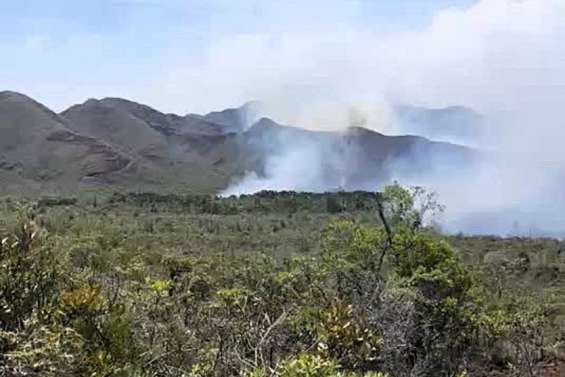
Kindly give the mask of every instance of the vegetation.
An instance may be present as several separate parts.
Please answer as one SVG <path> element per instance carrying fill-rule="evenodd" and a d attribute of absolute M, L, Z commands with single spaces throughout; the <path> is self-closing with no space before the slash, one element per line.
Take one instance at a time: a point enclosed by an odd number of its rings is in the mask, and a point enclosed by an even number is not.
<path fill-rule="evenodd" d="M 282 377 L 535 376 L 556 371 L 564 352 L 565 294 L 563 243 L 556 240 L 458 236 L 446 237 L 423 225 L 426 217 L 443 209 L 421 189 L 405 189 L 395 185 L 379 193 L 345 193 L 319 194 L 262 192 L 257 195 L 225 198 L 148 194 L 120 194 L 74 198 L 46 198 L 37 201 L 4 199 L 0 207 L 0 376 L 213 376 Z"/>

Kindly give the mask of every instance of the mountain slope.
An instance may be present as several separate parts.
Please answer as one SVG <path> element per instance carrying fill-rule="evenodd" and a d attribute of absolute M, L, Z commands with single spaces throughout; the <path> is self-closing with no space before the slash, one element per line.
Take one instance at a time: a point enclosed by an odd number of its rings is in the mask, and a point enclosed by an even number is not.
<path fill-rule="evenodd" d="M 163 134 L 151 127 L 145 119 L 140 118 L 130 111 L 128 104 L 124 101 L 112 99 L 99 100 L 91 99 L 82 104 L 72 107 L 61 114 L 68 122 L 70 128 L 78 133 L 103 140 L 117 149 L 129 154 L 150 159 L 166 159 L 168 155 L 167 143 Z M 144 115 L 152 116 L 152 112 L 146 111 Z"/>
<path fill-rule="evenodd" d="M 297 187 L 307 191 L 374 189 L 380 184 L 396 179 L 414 179 L 426 175 L 446 173 L 449 168 L 462 169 L 469 167 L 477 157 L 477 153 L 468 148 L 446 143 L 433 142 L 419 136 L 388 136 L 363 128 L 350 128 L 342 132 L 331 132 L 311 131 L 293 127 L 280 125 L 264 117 L 247 131 L 224 140 L 221 148 L 214 157 L 218 167 L 230 172 L 236 181 L 252 172 L 259 179 L 265 180 L 257 187 L 264 189 L 289 189 Z"/>
<path fill-rule="evenodd" d="M 11 92 L 0 92 L 0 169 L 5 181 L 13 181 L 38 186 L 59 182 L 66 184 L 74 183 L 95 177 L 100 180 L 111 179 L 112 175 L 129 167 L 132 161 L 128 155 L 117 151 L 107 144 L 93 138 L 79 135 L 68 128 L 66 121 L 42 105 L 22 94 Z"/>
<path fill-rule="evenodd" d="M 0 180 L 3 190 L 33 183 L 34 187 L 64 187 L 70 189 L 94 182 L 127 189 L 210 192 L 217 192 L 251 174 L 267 182 L 266 189 L 271 188 L 268 180 L 274 177 L 290 188 L 323 191 L 337 188 L 348 189 L 374 189 L 377 184 L 402 176 L 414 176 L 431 173 L 445 165 L 463 167 L 471 163 L 477 154 L 466 148 L 451 144 L 433 142 L 418 136 L 388 136 L 362 128 L 350 128 L 342 132 L 322 132 L 281 125 L 265 117 L 251 125 L 242 123 L 238 109 L 230 109 L 202 116 L 165 114 L 145 105 L 118 98 L 93 99 L 72 107 L 58 115 L 26 96 L 11 92 L 1 92 L 0 97 Z"/>
<path fill-rule="evenodd" d="M 145 189 L 159 188 L 163 187 L 188 190 L 205 191 L 216 190 L 225 185 L 228 180 L 224 173 L 210 166 L 210 162 L 201 158 L 199 148 L 204 148 L 209 138 L 222 137 L 223 131 L 221 126 L 189 116 L 184 117 L 173 114 L 164 114 L 148 106 L 119 98 L 105 98 L 101 100 L 91 99 L 82 104 L 73 106 L 60 114 L 76 132 L 103 140 L 115 148 L 133 156 L 142 172 L 134 179 L 138 187 Z M 125 185 L 131 184 L 132 177 L 125 178 Z"/>
<path fill-rule="evenodd" d="M 224 133 L 239 133 L 244 131 L 255 123 L 257 114 L 257 103 L 253 102 L 249 102 L 238 108 L 231 108 L 220 111 L 211 112 L 203 116 L 196 116 L 209 122 L 223 126 Z"/>
<path fill-rule="evenodd" d="M 444 108 L 432 109 L 428 108 L 402 105 L 395 108 L 398 125 L 402 133 L 406 133 L 419 135 L 436 140 L 448 141 L 476 145 L 485 131 L 485 120 L 481 115 L 470 109 L 459 106 L 453 106 Z"/>

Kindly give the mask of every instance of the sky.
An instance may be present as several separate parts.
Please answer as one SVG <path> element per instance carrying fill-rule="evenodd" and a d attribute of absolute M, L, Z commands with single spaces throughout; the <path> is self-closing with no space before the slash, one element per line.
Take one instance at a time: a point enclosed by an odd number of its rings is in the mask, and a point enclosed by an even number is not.
<path fill-rule="evenodd" d="M 19 91 L 29 95 L 57 111 L 90 98 L 120 96 L 146 103 L 165 111 L 181 113 L 202 112 L 238 105 L 249 100 L 269 100 L 276 102 L 299 91 L 312 98 L 325 90 L 325 81 L 340 79 L 340 70 L 352 71 L 348 60 L 373 39 L 419 31 L 428 27 L 439 12 L 452 9 L 467 9 L 476 2 L 469 0 L 237 0 L 49 0 L 5 0 L 0 15 L 0 89 Z M 290 112 L 301 113 L 294 104 L 282 104 L 281 117 Z M 332 103 L 340 99 L 326 97 L 321 103 Z M 300 120 L 298 116 L 286 121 Z"/>

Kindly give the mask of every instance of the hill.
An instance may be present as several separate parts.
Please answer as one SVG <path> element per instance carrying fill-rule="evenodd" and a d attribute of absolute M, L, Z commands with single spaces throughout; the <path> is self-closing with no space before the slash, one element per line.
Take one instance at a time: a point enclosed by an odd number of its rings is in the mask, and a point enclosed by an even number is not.
<path fill-rule="evenodd" d="M 98 139 L 78 134 L 68 127 L 66 120 L 30 98 L 14 92 L 0 92 L 0 158 L 1 182 L 4 188 L 14 188 L 23 185 L 39 188 L 52 186 L 51 183 L 57 182 L 56 186 L 74 185 L 80 182 L 95 181 L 111 181 L 114 175 L 132 168 L 133 160 L 128 154 L 119 151 Z"/>
<path fill-rule="evenodd" d="M 231 183 L 240 181 L 252 173 L 269 186 L 271 177 L 298 174 L 312 178 L 294 188 L 321 191 L 337 188 L 351 189 L 375 187 L 376 183 L 394 178 L 398 174 L 432 172 L 448 158 L 452 166 L 454 162 L 471 163 L 476 153 L 467 148 L 451 144 L 434 142 L 418 136 L 388 136 L 363 128 L 350 128 L 340 132 L 322 132 L 281 125 L 265 117 L 253 123 L 252 104 L 203 115 L 185 115 L 165 114 L 146 105 L 119 98 L 90 99 L 57 114 L 27 96 L 12 92 L 1 92 L 0 97 L 0 162 L 2 191 L 14 191 L 23 186 L 39 190 L 70 190 L 97 185 L 130 189 L 205 192 L 217 192 L 224 189 Z M 303 160 L 296 165 L 294 158 Z"/>
<path fill-rule="evenodd" d="M 396 179 L 416 179 L 420 176 L 434 174 L 449 167 L 464 168 L 470 166 L 477 156 L 477 152 L 467 148 L 447 143 L 437 143 L 418 136 L 387 136 L 371 130 L 353 127 L 339 132 L 311 131 L 293 127 L 280 125 L 264 117 L 245 132 L 229 138 L 224 143 L 223 151 L 232 154 L 216 161 L 216 165 L 231 172 L 237 177 L 244 168 L 248 173 L 228 193 L 240 194 L 266 189 L 312 191 L 353 190 L 372 190 L 385 182 L 390 182 Z"/>
<path fill-rule="evenodd" d="M 238 108 L 232 108 L 219 111 L 211 112 L 203 116 L 198 116 L 205 120 L 222 126 L 225 133 L 238 133 L 244 131 L 254 124 L 256 120 L 258 103 L 253 102 L 249 102 Z"/>
<path fill-rule="evenodd" d="M 453 106 L 442 108 L 433 109 L 421 107 L 403 105 L 395 107 L 395 112 L 397 119 L 398 127 L 401 132 L 420 135 L 432 139 L 456 142 L 471 145 L 476 145 L 485 132 L 485 119 L 478 113 L 468 108 L 460 106 Z"/>

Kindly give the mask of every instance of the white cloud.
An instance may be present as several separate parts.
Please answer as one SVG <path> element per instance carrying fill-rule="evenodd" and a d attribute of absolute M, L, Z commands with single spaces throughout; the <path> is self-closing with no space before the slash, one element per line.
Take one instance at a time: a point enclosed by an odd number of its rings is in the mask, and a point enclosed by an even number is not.
<path fill-rule="evenodd" d="M 503 106 L 509 110 L 517 103 L 506 95 L 507 90 L 536 90 L 556 84 L 556 74 L 563 80 L 564 10 L 560 0 L 484 0 L 467 9 L 450 9 L 439 12 L 430 27 L 418 32 L 383 36 L 357 21 L 347 2 L 337 2 L 319 18 L 318 13 L 322 8 L 318 2 L 300 4 L 300 20 L 310 20 L 310 27 L 281 28 L 275 23 L 272 31 L 268 29 L 219 37 L 211 41 L 202 58 L 194 59 L 191 51 L 179 55 L 179 45 L 171 43 L 171 55 L 166 54 L 166 75 L 155 75 L 148 97 L 158 102 L 167 102 L 171 109 L 195 104 L 195 111 L 236 104 L 253 98 L 264 100 L 282 121 L 307 123 L 311 127 L 322 127 L 318 118 L 335 118 L 321 116 L 327 111 L 335 115 L 337 111 L 330 110 L 341 104 L 341 113 L 346 114 L 352 104 L 382 103 L 385 98 L 435 105 L 459 103 L 473 106 L 483 111 Z M 279 23 L 293 23 L 293 18 L 280 7 L 272 7 L 281 12 Z M 312 108 L 320 108 L 319 114 L 312 114 Z M 334 25 L 327 20 L 339 20 Z"/>

